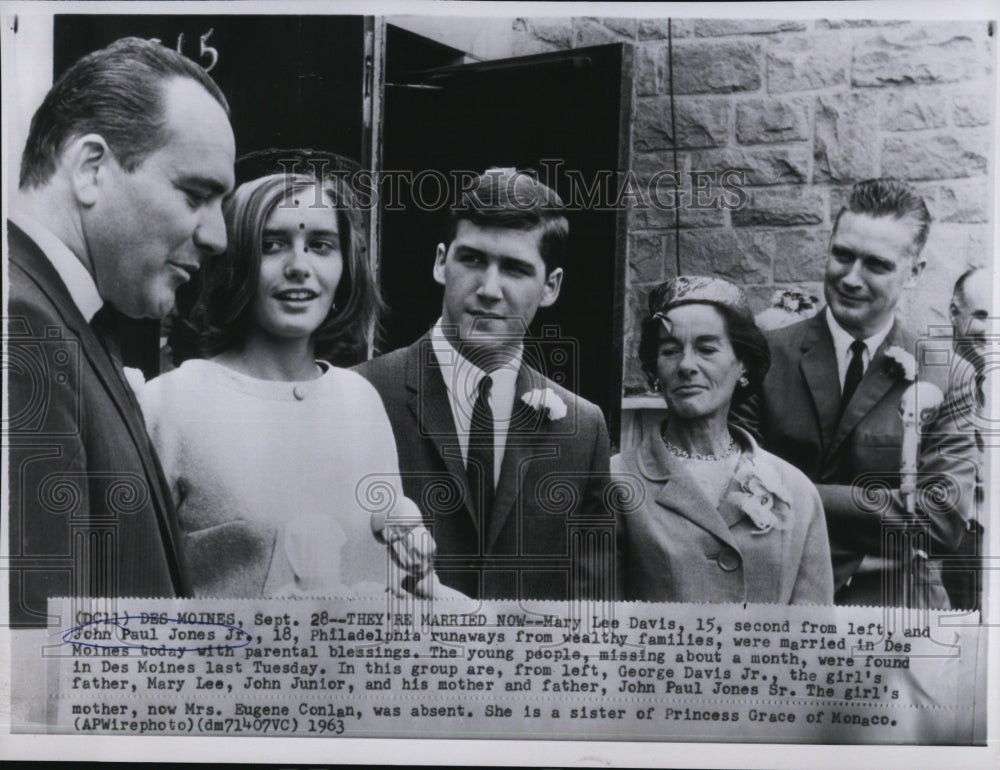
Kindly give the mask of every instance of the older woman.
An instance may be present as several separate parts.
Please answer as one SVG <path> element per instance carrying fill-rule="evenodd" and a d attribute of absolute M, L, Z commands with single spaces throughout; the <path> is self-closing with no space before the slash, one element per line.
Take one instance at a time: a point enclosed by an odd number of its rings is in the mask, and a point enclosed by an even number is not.
<path fill-rule="evenodd" d="M 810 481 L 791 465 L 759 448 L 749 434 L 727 423 L 732 401 L 748 397 L 761 381 L 770 363 L 767 342 L 755 325 L 744 293 L 734 285 L 716 278 L 682 276 L 655 287 L 649 298 L 649 314 L 642 327 L 639 355 L 644 371 L 665 397 L 669 412 L 658 433 L 646 436 L 640 445 L 612 458 L 612 469 L 628 484 L 636 484 L 633 508 L 619 514 L 619 577 L 624 598 L 632 600 L 694 602 L 833 603 L 833 583 L 827 531 L 820 498 Z"/>
<path fill-rule="evenodd" d="M 192 359 L 141 388 L 141 400 L 151 436 L 174 494 L 181 535 L 180 549 L 186 561 L 194 593 L 200 596 L 352 595 L 379 592 L 392 584 L 385 545 L 374 535 L 371 511 L 381 503 L 391 517 L 405 511 L 420 516 L 415 506 L 403 497 L 392 430 L 378 394 L 361 376 L 323 360 L 340 348 L 352 346 L 368 332 L 375 304 L 374 286 L 359 241 L 357 217 L 349 190 L 341 179 L 275 174 L 241 184 L 224 209 L 229 243 L 225 253 L 203 265 L 202 292 L 191 316 L 208 359 Z M 422 556 L 408 546 L 398 556 L 429 560 L 431 544 Z"/>

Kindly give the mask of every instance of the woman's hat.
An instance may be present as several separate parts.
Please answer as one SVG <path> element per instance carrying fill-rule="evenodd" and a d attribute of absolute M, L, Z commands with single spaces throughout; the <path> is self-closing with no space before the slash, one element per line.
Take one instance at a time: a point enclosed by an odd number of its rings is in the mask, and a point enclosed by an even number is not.
<path fill-rule="evenodd" d="M 724 306 L 741 316 L 752 320 L 753 316 L 747 297 L 741 288 L 723 279 L 705 276 L 679 276 L 656 286 L 649 295 L 649 314 L 651 318 L 661 318 L 670 310 L 680 305 L 695 303 L 707 303 Z"/>

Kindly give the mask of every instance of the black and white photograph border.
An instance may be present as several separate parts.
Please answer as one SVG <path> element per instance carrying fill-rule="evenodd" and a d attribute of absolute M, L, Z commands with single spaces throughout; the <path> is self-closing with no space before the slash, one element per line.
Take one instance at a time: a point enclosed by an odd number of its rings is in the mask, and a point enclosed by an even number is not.
<path fill-rule="evenodd" d="M 344 366 L 411 343 L 415 324 L 425 331 L 440 308 L 431 273 L 438 224 L 462 185 L 488 166 L 516 164 L 531 156 L 542 181 L 561 187 L 580 266 L 569 258 L 560 301 L 537 316 L 544 325 L 524 354 L 559 387 L 601 407 L 610 433 L 611 453 L 624 452 L 659 431 L 667 407 L 658 382 L 640 361 L 640 340 L 657 288 L 684 274 L 710 274 L 740 287 L 758 326 L 767 331 L 810 317 L 824 301 L 824 264 L 837 218 L 856 182 L 886 175 L 907 181 L 926 201 L 932 220 L 922 276 L 900 299 L 896 319 L 917 334 L 920 366 L 944 368 L 943 390 L 955 377 L 950 355 L 956 313 L 951 288 L 970 268 L 990 278 L 991 309 L 999 308 L 996 149 L 999 141 L 997 2 L 972 2 L 950 7 L 931 2 L 695 3 L 338 2 L 0 2 L 2 29 L 3 209 L 6 220 L 17 197 L 20 160 L 31 119 L 57 74 L 95 46 L 87 36 L 115 16 L 146 16 L 165 30 L 162 41 L 210 70 L 227 55 L 218 30 L 246 16 L 274 16 L 274 25 L 256 31 L 261 45 L 313 45 L 306 31 L 281 26 L 287 17 L 365 16 L 364 35 L 350 43 L 357 115 L 338 122 L 344 103 L 303 106 L 338 61 L 336 53 L 309 49 L 311 72 L 283 72 L 301 82 L 298 94 L 279 94 L 265 81 L 218 80 L 233 109 L 237 154 L 287 140 L 286 146 L 340 151 L 361 207 L 358 246 L 373 267 L 386 309 L 363 351 L 344 351 Z M 965 617 L 986 641 L 961 681 L 975 683 L 976 745 L 911 745 L 685 741 L 681 739 L 583 740 L 451 739 L 269 737 L 26 734 L 12 728 L 25 707 L 14 687 L 29 675 L 51 676 L 53 661 L 32 660 L 24 651 L 45 644 L 44 629 L 9 629 L 11 579 L 9 434 L 8 369 L 19 364 L 7 354 L 13 329 L 4 304 L 4 418 L 0 550 L 0 757 L 10 760 L 268 762 L 287 767 L 309 764 L 399 764 L 700 767 L 995 767 L 1000 760 L 999 679 L 1000 570 L 988 567 L 1000 552 L 999 506 L 991 487 L 1000 474 L 1000 408 L 994 398 L 959 430 L 975 431 L 982 454 L 980 521 L 985 532 L 981 612 Z M 583 131 L 565 130 L 573 147 L 549 153 L 562 128 L 550 126 L 538 151 L 507 142 L 495 115 L 505 106 L 482 107 L 483 146 L 461 147 L 461 130 L 441 134 L 443 147 L 420 144 L 431 129 L 386 120 L 390 91 L 397 110 L 415 110 L 430 127 L 435 83 L 493 72 L 490 63 L 521 56 L 552 62 L 574 50 L 621 43 L 631 78 L 603 83 L 618 105 Z M 146 324 L 129 333 L 177 359 L 184 341 Z M 890 505 L 896 478 L 864 490 L 867 503 Z M 567 124 L 574 122 L 572 85 L 561 102 L 544 97 Z M 407 65 L 386 57 L 388 34 L 410 47 Z M 1000 332 L 994 312 L 985 322 L 986 365 Z M 69 15 L 102 19 L 80 33 L 57 21 Z M 460 172 L 436 173 L 461 152 L 474 160 Z M 205 16 L 205 29 L 179 28 L 172 17 Z M 136 355 L 133 365 L 155 375 L 165 363 Z M 609 140 L 599 152 L 589 143 L 606 123 Z M 337 128 L 329 129 L 302 116 L 310 108 Z M 10 298 L 5 234 L 3 298 Z M 283 127 L 281 111 L 296 112 L 294 130 Z M 571 400 L 568 427 L 575 428 L 580 401 Z M 245 45 L 238 55 L 250 67 L 253 52 Z M 543 402 L 533 414 L 555 422 Z M 536 98 L 552 84 L 538 76 Z M 595 264 L 598 256 L 611 253 L 614 265 Z"/>

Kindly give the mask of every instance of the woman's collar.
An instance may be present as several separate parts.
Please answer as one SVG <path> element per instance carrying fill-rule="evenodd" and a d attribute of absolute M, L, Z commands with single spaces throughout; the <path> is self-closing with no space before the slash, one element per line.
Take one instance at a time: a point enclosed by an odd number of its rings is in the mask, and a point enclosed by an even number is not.
<path fill-rule="evenodd" d="M 657 431 L 650 431 L 643 439 L 639 446 L 637 454 L 638 467 L 644 477 L 651 481 L 666 481 L 675 471 L 678 459 L 667 450 L 661 437 L 666 418 Z M 745 430 L 730 423 L 728 427 L 737 443 L 741 453 L 751 459 L 755 458 L 759 451 L 759 447 L 753 437 Z"/>

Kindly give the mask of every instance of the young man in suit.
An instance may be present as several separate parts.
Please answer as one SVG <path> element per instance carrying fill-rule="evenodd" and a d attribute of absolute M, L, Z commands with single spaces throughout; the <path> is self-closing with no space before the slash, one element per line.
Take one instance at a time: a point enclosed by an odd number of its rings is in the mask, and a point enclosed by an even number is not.
<path fill-rule="evenodd" d="M 916 513 L 908 513 L 899 490 L 903 425 L 898 409 L 909 382 L 901 360 L 914 353 L 919 364 L 931 364 L 914 337 L 894 320 L 899 298 L 918 281 L 926 262 L 921 256 L 931 220 L 923 199 L 909 186 L 892 180 L 876 179 L 855 184 L 848 202 L 836 217 L 824 275 L 825 308 L 812 318 L 767 334 L 773 361 L 760 393 L 733 416 L 760 436 L 765 448 L 797 466 L 817 485 L 824 507 L 830 536 L 837 604 L 948 607 L 936 557 L 956 549 L 969 514 L 974 482 L 974 441 L 970 432 L 958 426 L 959 412 L 969 400 L 949 390 L 949 366 L 921 365 L 919 378 L 934 382 L 948 395 L 935 421 L 921 431 Z"/>
<path fill-rule="evenodd" d="M 220 202 L 233 186 L 234 141 L 225 98 L 201 67 L 158 43 L 128 37 L 79 60 L 57 80 L 34 116 L 22 160 L 18 197 L 7 229 L 10 287 L 8 322 L 9 419 L 5 439 L 10 444 L 10 617 L 14 626 L 44 626 L 48 596 L 174 596 L 187 594 L 185 573 L 177 554 L 170 496 L 121 365 L 114 320 L 117 312 L 135 318 L 162 318 L 173 307 L 175 290 L 197 270 L 203 257 L 222 251 L 227 243 Z"/>
<path fill-rule="evenodd" d="M 437 545 L 436 571 L 444 584 L 474 598 L 603 599 L 613 595 L 613 517 L 607 512 L 604 498 L 609 468 L 609 437 L 600 409 L 550 380 L 539 368 L 544 357 L 544 341 L 525 336 L 537 310 L 557 302 L 562 282 L 568 225 L 559 195 L 529 175 L 510 169 L 489 169 L 472 183 L 452 210 L 450 233 L 437 247 L 432 275 L 444 288 L 441 319 L 415 344 L 364 363 L 356 369 L 372 382 L 382 397 L 397 441 L 404 492 L 417 503 Z"/>

